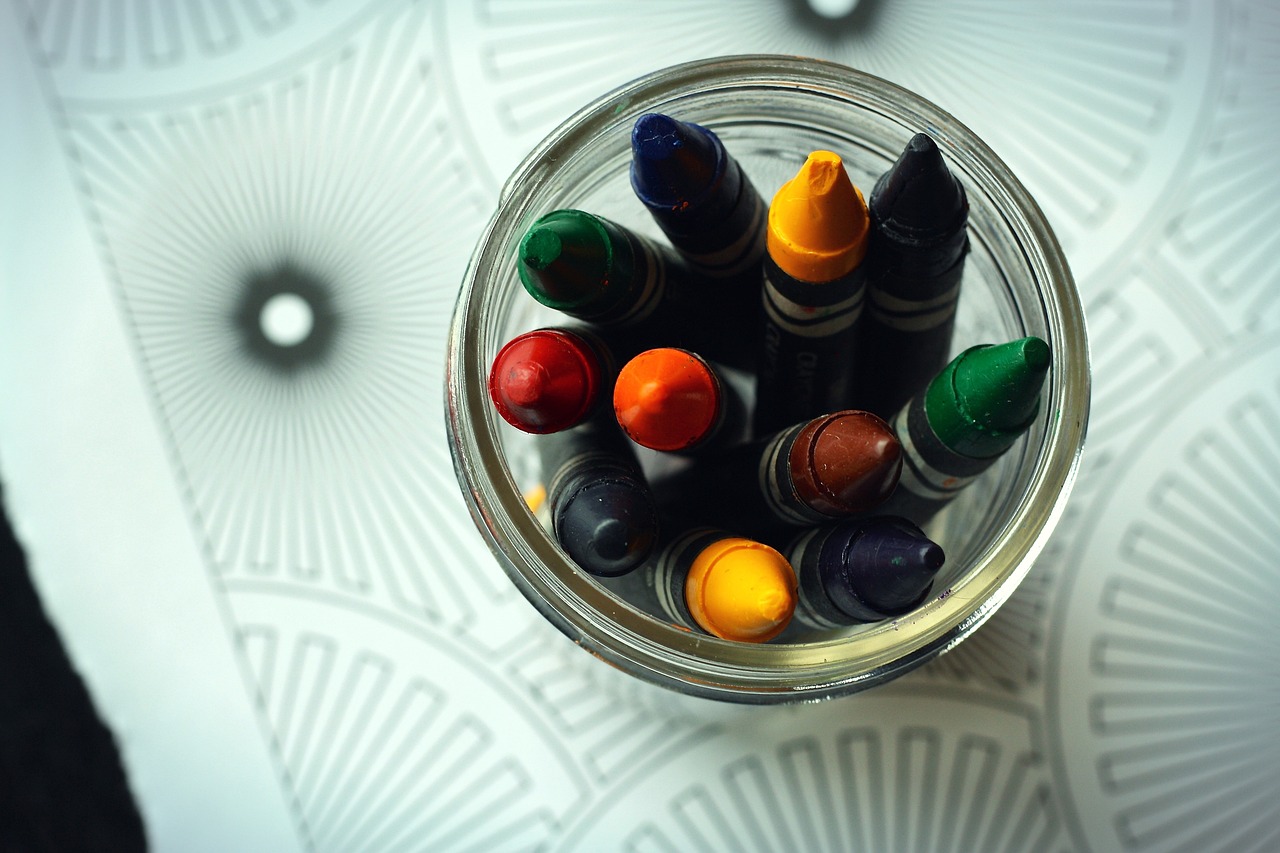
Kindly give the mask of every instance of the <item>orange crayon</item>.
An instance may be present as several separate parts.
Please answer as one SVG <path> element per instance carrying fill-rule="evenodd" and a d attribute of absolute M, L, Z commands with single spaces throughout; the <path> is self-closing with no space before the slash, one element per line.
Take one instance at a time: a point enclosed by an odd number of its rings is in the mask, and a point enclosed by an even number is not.
<path fill-rule="evenodd" d="M 744 406 L 730 386 L 722 380 L 718 368 L 694 353 L 679 348 L 654 348 L 636 355 L 620 370 L 614 387 L 613 402 L 618 423 L 629 437 L 639 445 L 656 450 L 674 452 L 704 449 L 737 432 L 743 418 Z"/>

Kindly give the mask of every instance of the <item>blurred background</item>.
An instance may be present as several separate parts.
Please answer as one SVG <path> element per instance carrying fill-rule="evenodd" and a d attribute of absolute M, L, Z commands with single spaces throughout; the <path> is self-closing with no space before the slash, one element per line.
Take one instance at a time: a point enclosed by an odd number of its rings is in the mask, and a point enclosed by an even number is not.
<path fill-rule="evenodd" d="M 1280 843 L 1280 619 L 1280 517 L 1280 4 L 1258 0 L 938 0 L 647 0 L 187 0 L 5 0 L 0 22 L 0 481 L 37 590 L 119 751 L 152 848 L 183 851 L 510 850 L 1274 850 Z M 717 705 L 647 686 L 598 663 L 545 623 L 504 578 L 468 517 L 452 472 L 443 424 L 443 340 L 462 270 L 506 175 L 545 133 L 587 100 L 642 73 L 683 60 L 750 51 L 829 57 L 909 87 L 942 106 L 982 136 L 1033 192 L 1064 244 L 1087 310 L 1095 380 L 1089 441 L 1074 497 L 1047 550 L 1012 600 L 957 650 L 882 689 L 817 705 L 771 709 Z"/>

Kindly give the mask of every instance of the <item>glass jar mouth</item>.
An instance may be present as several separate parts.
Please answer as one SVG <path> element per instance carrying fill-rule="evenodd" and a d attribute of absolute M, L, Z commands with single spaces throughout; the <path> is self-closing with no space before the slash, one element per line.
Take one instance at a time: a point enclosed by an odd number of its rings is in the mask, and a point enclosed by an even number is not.
<path fill-rule="evenodd" d="M 735 701 L 761 703 L 828 698 L 886 681 L 930 659 L 966 637 L 1006 600 L 1026 574 L 1060 516 L 1076 474 L 1087 422 L 1090 376 L 1083 314 L 1066 259 L 1040 208 L 996 154 L 949 113 L 893 83 L 835 63 L 792 56 L 746 55 L 689 62 L 651 73 L 593 101 L 565 121 L 529 154 L 504 185 L 496 212 L 484 230 L 467 269 L 451 323 L 446 362 L 446 409 L 454 466 L 474 519 L 512 581 L 546 618 L 588 651 L 633 675 L 692 694 Z M 904 617 L 860 628 L 856 633 L 795 644 L 740 644 L 679 630 L 625 604 L 572 564 L 528 510 L 511 470 L 499 422 L 487 395 L 485 379 L 511 305 L 511 248 L 531 221 L 541 214 L 599 176 L 591 169 L 603 148 L 625 148 L 631 123 L 644 112 L 672 112 L 741 97 L 780 104 L 777 126 L 801 127 L 847 113 L 901 132 L 903 141 L 917 130 L 928 131 L 946 153 L 955 172 L 971 188 L 972 228 L 993 254 L 1031 282 L 1022 295 L 1008 295 L 1021 327 L 1050 341 L 1053 363 L 1041 402 L 1042 424 L 1021 450 L 1016 493 L 1006 495 L 984 541 L 925 603 Z M 727 123 L 760 124 L 761 117 L 726 117 Z"/>

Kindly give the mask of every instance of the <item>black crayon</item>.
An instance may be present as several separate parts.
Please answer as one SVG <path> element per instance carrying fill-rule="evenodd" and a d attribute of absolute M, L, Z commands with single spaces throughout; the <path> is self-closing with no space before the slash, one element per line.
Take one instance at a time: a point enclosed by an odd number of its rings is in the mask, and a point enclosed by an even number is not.
<path fill-rule="evenodd" d="M 920 132 L 912 138 L 892 168 L 878 180 L 870 196 L 871 233 L 865 266 L 867 271 L 866 305 L 859 334 L 858 372 L 853 399 L 858 406 L 887 418 L 892 416 L 945 366 L 952 342 L 956 309 L 969 245 L 967 234 L 968 200 L 962 184 L 951 174 L 933 138 Z"/>
<path fill-rule="evenodd" d="M 608 410 L 573 428 L 539 437 L 537 441 L 547 493 L 546 499 L 553 535 L 571 559 L 589 574 L 607 577 L 625 574 L 638 568 L 651 553 L 657 541 L 659 523 L 654 499 L 631 447 Z"/>

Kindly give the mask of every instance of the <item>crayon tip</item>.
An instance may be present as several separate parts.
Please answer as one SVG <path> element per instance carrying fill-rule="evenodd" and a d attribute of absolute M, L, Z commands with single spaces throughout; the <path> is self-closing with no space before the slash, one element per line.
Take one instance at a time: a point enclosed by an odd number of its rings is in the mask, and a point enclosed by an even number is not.
<path fill-rule="evenodd" d="M 935 573 L 945 563 L 945 555 L 940 545 L 930 541 L 920 546 L 915 553 L 914 563 L 930 573 Z"/>
<path fill-rule="evenodd" d="M 882 618 L 903 613 L 917 606 L 931 587 L 934 577 L 945 561 L 943 549 L 928 538 L 918 526 L 906 519 L 895 516 L 875 516 L 835 531 L 819 560 L 819 570 L 827 580 L 825 586 L 833 604 L 849 615 L 860 618 Z"/>
<path fill-rule="evenodd" d="M 1003 452 L 1030 424 L 1038 414 L 1041 390 L 1052 358 L 1048 343 L 1034 335 L 1002 344 L 973 347 L 958 355 L 930 385 L 926 393 L 926 411 L 930 424 L 941 441 L 955 451 L 977 458 L 986 458 Z"/>
<path fill-rule="evenodd" d="M 759 542 L 730 536 L 712 543 L 696 557 L 687 576 L 685 590 L 686 602 L 695 620 L 707 632 L 724 639 L 746 642 L 764 642 L 777 636 L 790 622 L 797 599 L 797 581 L 790 563 L 777 551 Z"/>
<path fill-rule="evenodd" d="M 525 289 L 541 303 L 557 310 L 571 309 L 594 297 L 608 278 L 615 261 L 611 237 L 600 220 L 590 214 L 576 210 L 559 210 L 539 218 L 522 238 L 518 252 L 518 271 Z"/>
<path fill-rule="evenodd" d="M 1038 409 L 1040 390 L 1049 365 L 1050 353 L 1047 343 L 1035 336 L 975 350 L 957 366 L 953 379 L 957 397 L 973 422 L 989 429 L 1000 430 L 1019 429 L 1035 416 Z"/>
<path fill-rule="evenodd" d="M 861 193 L 852 183 L 839 156 L 829 151 L 816 151 L 811 153 L 795 177 L 780 188 L 773 198 L 768 215 L 767 246 L 771 259 L 786 273 L 799 280 L 818 283 L 832 281 L 847 274 L 860 265 L 865 255 L 869 229 L 868 209 Z"/>
<path fill-rule="evenodd" d="M 655 543 L 656 513 L 650 495 L 640 486 L 630 481 L 611 479 L 602 479 L 586 485 L 571 497 L 556 515 L 556 533 L 562 547 L 580 567 L 592 574 L 611 577 L 628 573 L 638 567 L 650 553 Z"/>
<path fill-rule="evenodd" d="M 858 410 L 844 410 L 812 421 L 799 434 L 790 451 L 789 465 L 796 489 L 813 508 L 837 518 L 869 510 L 886 500 L 895 489 L 902 470 L 902 453 L 901 444 L 889 424 L 874 414 Z"/>
<path fill-rule="evenodd" d="M 625 523 L 618 519 L 612 518 L 607 518 L 599 521 L 593 533 L 592 542 L 597 558 L 612 561 L 616 561 L 623 558 L 630 550 L 629 532 Z"/>
<path fill-rule="evenodd" d="M 513 404 L 523 407 L 531 406 L 544 398 L 547 388 L 549 378 L 545 369 L 535 364 L 523 363 L 514 366 L 507 372 L 506 391 L 508 397 Z"/>
<path fill-rule="evenodd" d="M 946 560 L 941 546 L 922 537 L 914 541 L 904 542 L 898 546 L 899 553 L 890 555 L 887 563 L 893 570 L 881 585 L 868 596 L 869 603 L 884 611 L 892 611 L 914 603 Z"/>
<path fill-rule="evenodd" d="M 724 168 L 722 152 L 711 132 L 697 125 L 683 122 L 659 113 L 641 115 L 633 127 L 631 138 L 632 150 L 631 180 L 636 193 L 646 204 L 681 209 L 697 202 L 713 187 Z"/>
<path fill-rule="evenodd" d="M 650 381 L 643 384 L 637 391 L 637 399 L 641 407 L 659 414 L 663 413 L 671 396 L 668 388 L 665 384 L 654 381 Z"/>
<path fill-rule="evenodd" d="M 534 269 L 541 271 L 546 269 L 558 260 L 563 249 L 563 243 L 558 232 L 553 227 L 539 227 L 530 231 L 526 236 L 522 244 L 522 261 Z"/>
<path fill-rule="evenodd" d="M 868 538 L 869 556 L 865 569 L 867 573 L 860 596 L 866 604 L 878 611 L 888 614 L 897 613 L 915 606 L 930 586 L 934 577 L 945 561 L 943 549 L 925 536 L 919 528 L 905 519 L 882 517 L 869 526 L 864 536 Z"/>
<path fill-rule="evenodd" d="M 642 446 L 661 451 L 674 451 L 686 449 L 706 438 L 715 426 L 720 410 L 720 388 L 717 378 L 707 363 L 692 353 L 674 348 L 656 348 L 644 352 L 631 359 L 619 372 L 614 388 L 613 402 L 617 422 L 631 439 Z"/>
<path fill-rule="evenodd" d="M 952 240 L 963 231 L 968 215 L 967 197 L 963 187 L 949 170 L 935 141 L 925 133 L 917 133 L 908 143 L 895 163 L 877 182 L 872 192 L 869 206 L 880 233 L 887 233 L 894 242 L 910 245 L 926 245 Z"/>
<path fill-rule="evenodd" d="M 520 335 L 508 342 L 495 357 L 489 376 L 489 392 L 497 410 L 504 420 L 523 431 L 534 433 L 556 432 L 580 422 L 595 405 L 602 382 L 601 370 L 588 345 L 578 336 L 557 329 L 540 329 Z"/>

